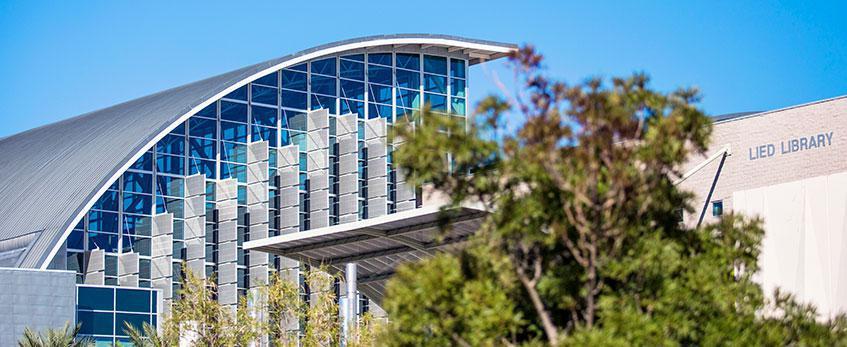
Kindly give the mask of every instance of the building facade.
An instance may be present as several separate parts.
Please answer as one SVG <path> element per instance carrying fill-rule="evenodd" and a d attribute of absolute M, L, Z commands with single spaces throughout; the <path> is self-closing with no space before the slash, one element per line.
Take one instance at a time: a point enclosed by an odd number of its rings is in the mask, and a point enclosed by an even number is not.
<path fill-rule="evenodd" d="M 4 198 L 0 205 L 0 267 L 48 270 L 69 270 L 75 274 L 75 321 L 82 324 L 82 333 L 108 345 L 124 338 L 123 323 L 155 322 L 178 296 L 182 265 L 196 274 L 217 279 L 219 302 L 232 306 L 251 289 L 266 284 L 270 273 L 283 272 L 296 282 L 301 265 L 294 260 L 243 249 L 244 242 L 375 218 L 419 208 L 420 196 L 393 167 L 388 131 L 395 123 L 409 119 L 427 103 L 434 111 L 462 118 L 467 117 L 468 73 L 470 66 L 507 55 L 515 45 L 448 36 L 415 34 L 367 37 L 328 44 L 0 139 L 0 193 Z M 375 307 L 362 295 L 355 310 Z"/>

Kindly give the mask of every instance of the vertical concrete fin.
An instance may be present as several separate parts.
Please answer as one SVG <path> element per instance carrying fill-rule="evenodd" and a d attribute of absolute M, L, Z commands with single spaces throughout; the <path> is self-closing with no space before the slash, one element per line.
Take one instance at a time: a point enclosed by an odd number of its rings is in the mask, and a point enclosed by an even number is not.
<path fill-rule="evenodd" d="M 105 250 L 101 249 L 95 249 L 88 252 L 88 258 L 85 273 L 84 283 L 92 285 L 105 285 Z"/>
<path fill-rule="evenodd" d="M 205 278 L 205 274 L 206 212 L 205 208 L 206 198 L 206 177 L 202 174 L 196 174 L 185 178 L 186 194 L 184 202 L 185 206 L 184 233 L 184 237 L 186 250 L 187 270 L 191 271 L 201 278 Z"/>
<path fill-rule="evenodd" d="M 395 164 L 394 168 L 395 174 L 395 184 L 396 190 L 395 199 L 396 209 L 398 212 L 410 210 L 416 208 L 416 190 L 414 185 L 409 180 L 405 172 L 399 168 Z M 398 137 L 394 137 L 392 140 L 394 151 L 405 143 L 405 139 Z M 413 127 L 412 123 L 404 125 L 409 127 Z M 403 126 L 398 124 L 397 126 Z"/>
<path fill-rule="evenodd" d="M 307 170 L 309 181 L 309 213 L 310 229 L 316 229 L 329 226 L 329 121 L 328 110 L 323 109 L 310 112 L 307 116 Z"/>
<path fill-rule="evenodd" d="M 173 285 L 173 226 L 174 220 L 172 212 L 163 214 L 154 215 L 152 219 L 151 236 L 152 249 L 151 250 L 151 276 L 152 286 L 162 291 L 164 307 L 169 308 L 173 295 L 172 291 Z"/>
<path fill-rule="evenodd" d="M 247 177 L 247 207 L 250 215 L 249 230 L 250 240 L 257 240 L 267 238 L 269 225 L 269 206 L 268 157 L 268 141 L 260 141 L 248 144 Z M 268 283 L 268 254 L 260 251 L 250 251 L 248 264 L 250 276 L 249 287 L 253 289 Z"/>
<path fill-rule="evenodd" d="M 139 254 L 135 252 L 128 253 L 121 253 L 118 257 L 118 282 L 120 286 L 133 287 L 138 287 L 139 281 Z"/>
<path fill-rule="evenodd" d="M 387 168 L 387 142 L 386 138 L 387 132 L 387 124 L 385 118 L 377 118 L 365 121 L 365 139 L 368 157 L 367 169 L 368 195 L 367 193 L 368 205 L 368 218 L 372 218 L 382 216 L 388 214 Z"/>
<path fill-rule="evenodd" d="M 339 209 L 338 213 L 339 217 L 339 223 L 344 223 L 353 222 L 358 220 L 358 135 L 358 121 L 356 113 L 337 117 L 336 127 L 338 148 L 338 189 Z"/>
<path fill-rule="evenodd" d="M 237 274 L 238 252 L 237 247 L 238 232 L 237 223 L 238 211 L 237 190 L 238 186 L 235 178 L 215 181 L 215 199 L 217 214 L 218 252 L 217 266 L 218 300 L 222 305 L 230 305 L 234 308 L 238 301 L 237 280 Z"/>

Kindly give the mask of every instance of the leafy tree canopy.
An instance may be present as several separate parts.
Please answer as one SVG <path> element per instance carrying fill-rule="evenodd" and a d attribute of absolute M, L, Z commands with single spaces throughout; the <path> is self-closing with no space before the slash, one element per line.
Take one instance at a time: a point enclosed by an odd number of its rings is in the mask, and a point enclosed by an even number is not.
<path fill-rule="evenodd" d="M 400 269 L 389 285 L 384 305 L 391 320 L 382 337 L 385 345 L 831 345 L 847 343 L 847 320 L 842 316 L 829 320 L 817 319 L 815 309 L 779 292 L 769 301 L 754 279 L 763 231 L 758 221 L 731 214 L 716 224 L 694 229 L 679 223 L 680 209 L 690 210 L 691 195 L 672 184 L 689 155 L 706 152 L 712 127 L 709 118 L 695 105 L 700 95 L 691 88 L 663 94 L 650 88 L 645 74 L 611 80 L 609 85 L 596 78 L 573 86 L 544 77 L 541 55 L 527 45 L 510 57 L 521 85 L 515 97 L 492 96 L 479 103 L 475 121 L 466 126 L 461 118 L 437 115 L 424 110 L 421 125 L 397 124 L 394 134 L 404 141 L 394 152 L 395 160 L 416 184 L 427 184 L 451 197 L 454 205 L 469 201 L 481 202 L 489 212 L 476 236 L 459 254 L 444 254 Z M 506 114 L 522 114 L 522 124 L 516 132 L 505 132 Z"/>

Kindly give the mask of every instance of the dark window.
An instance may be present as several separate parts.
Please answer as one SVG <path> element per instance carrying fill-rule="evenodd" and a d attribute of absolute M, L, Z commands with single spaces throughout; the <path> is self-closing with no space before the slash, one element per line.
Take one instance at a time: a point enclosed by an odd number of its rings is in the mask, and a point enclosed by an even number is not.
<path fill-rule="evenodd" d="M 223 97 L 225 98 L 238 100 L 247 101 L 247 87 L 246 85 L 237 89 L 225 96 Z"/>
<path fill-rule="evenodd" d="M 167 135 L 157 143 L 156 148 L 157 153 L 163 153 L 177 155 L 184 155 L 185 140 L 184 136 Z"/>
<path fill-rule="evenodd" d="M 272 108 L 257 106 L 251 106 L 253 123 L 256 124 L 266 126 L 276 126 L 277 120 L 277 108 Z"/>
<path fill-rule="evenodd" d="M 392 85 L 392 69 L 389 67 L 385 67 L 374 65 L 368 65 L 368 76 L 369 82 L 382 84 L 387 85 Z"/>
<path fill-rule="evenodd" d="M 358 61 L 364 61 L 364 54 L 356 54 L 352 55 L 348 55 L 342 56 L 342 59 L 348 59 Z"/>
<path fill-rule="evenodd" d="M 336 76 L 336 58 L 332 57 L 332 58 L 323 59 L 312 62 L 311 73 L 332 76 Z"/>
<path fill-rule="evenodd" d="M 311 92 L 315 93 L 334 96 L 336 95 L 336 78 L 332 77 L 318 76 L 312 75 L 312 87 Z"/>
<path fill-rule="evenodd" d="M 189 119 L 189 133 L 191 136 L 208 138 L 211 139 L 215 139 L 216 135 L 216 121 L 200 118 L 193 117 Z"/>
<path fill-rule="evenodd" d="M 438 76 L 437 75 L 425 74 L 424 77 L 424 81 L 425 91 L 438 93 L 443 94 L 447 94 L 446 85 L 447 81 L 446 77 Z"/>
<path fill-rule="evenodd" d="M 247 105 L 245 104 L 231 102 L 221 101 L 221 119 L 247 123 Z"/>
<path fill-rule="evenodd" d="M 443 57 L 424 55 L 424 72 L 433 73 L 443 75 L 447 75 L 447 58 Z"/>
<path fill-rule="evenodd" d="M 215 119 L 217 116 L 217 105 L 216 103 L 212 103 L 212 104 L 199 111 L 196 115 L 202 117 L 210 118 Z"/>
<path fill-rule="evenodd" d="M 374 64 L 378 64 L 390 66 L 392 65 L 391 62 L 392 57 L 391 53 L 372 53 L 368 55 L 368 62 Z"/>
<path fill-rule="evenodd" d="M 251 97 L 253 102 L 271 105 L 276 106 L 278 102 L 278 89 L 256 85 L 252 85 L 252 95 Z"/>
<path fill-rule="evenodd" d="M 288 70 L 283 70 L 282 75 L 282 88 L 297 90 L 306 91 L 307 87 L 307 74 Z"/>
<path fill-rule="evenodd" d="M 114 326 L 113 317 L 113 313 L 109 312 L 108 313 L 100 312 L 90 312 L 80 311 L 78 314 L 78 323 L 81 325 L 79 333 L 84 334 L 112 335 Z"/>
<path fill-rule="evenodd" d="M 277 72 L 273 72 L 256 80 L 254 83 L 259 84 L 276 87 L 278 86 L 278 74 Z"/>
<path fill-rule="evenodd" d="M 412 54 L 398 53 L 396 56 L 396 67 L 401 68 L 413 70 L 420 70 L 420 58 L 418 54 Z"/>
<path fill-rule="evenodd" d="M 290 91 L 286 90 L 282 90 L 282 106 L 285 107 L 304 110 L 307 109 L 307 94 L 305 93 Z"/>
<path fill-rule="evenodd" d="M 362 81 L 364 80 L 364 64 L 362 63 L 344 60 L 342 59 L 340 62 L 340 77 L 352 79 Z"/>
<path fill-rule="evenodd" d="M 372 84 L 369 84 L 369 101 L 373 102 L 385 104 L 391 104 L 392 94 L 392 89 L 391 87 Z"/>
<path fill-rule="evenodd" d="M 451 62 L 451 72 L 450 74 L 452 77 L 465 78 L 465 60 L 451 59 L 450 64 Z"/>
<path fill-rule="evenodd" d="M 716 201 L 712 202 L 712 215 L 716 217 L 722 216 L 723 212 L 723 204 L 722 200 L 718 200 L 720 201 Z"/>
<path fill-rule="evenodd" d="M 420 74 L 416 71 L 396 70 L 397 86 L 405 88 L 416 89 L 420 87 Z"/>
<path fill-rule="evenodd" d="M 359 100 L 364 100 L 364 83 L 355 81 L 346 80 L 342 79 L 340 83 L 341 83 L 341 97 Z"/>

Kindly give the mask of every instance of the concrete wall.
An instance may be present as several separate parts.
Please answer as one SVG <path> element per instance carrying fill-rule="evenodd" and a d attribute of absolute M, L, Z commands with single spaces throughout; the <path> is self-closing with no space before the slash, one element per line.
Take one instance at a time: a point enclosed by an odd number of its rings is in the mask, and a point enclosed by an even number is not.
<path fill-rule="evenodd" d="M 14 346 L 22 335 L 26 327 L 39 331 L 48 328 L 62 328 L 67 323 L 74 324 L 75 318 L 75 273 L 71 271 L 0 268 L 0 312 L 3 316 L 0 320 L 0 346 Z"/>

